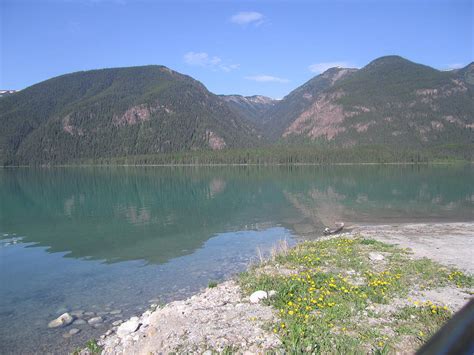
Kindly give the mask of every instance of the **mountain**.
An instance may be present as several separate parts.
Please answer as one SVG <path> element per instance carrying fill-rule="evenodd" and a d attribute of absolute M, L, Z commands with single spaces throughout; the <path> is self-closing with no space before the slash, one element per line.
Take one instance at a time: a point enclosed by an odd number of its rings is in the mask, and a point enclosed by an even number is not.
<path fill-rule="evenodd" d="M 0 98 L 0 164 L 53 164 L 86 160 L 125 161 L 132 156 L 145 163 L 150 156 L 160 153 L 171 153 L 167 162 L 195 162 L 196 151 L 202 151 L 207 162 L 224 162 L 230 157 L 235 163 L 274 161 L 303 161 L 313 154 L 318 156 L 311 161 L 327 161 L 331 148 L 344 148 L 335 155 L 351 160 L 348 154 L 356 146 L 363 147 L 383 147 L 397 159 L 398 152 L 434 151 L 450 146 L 456 155 L 471 160 L 474 143 L 474 62 L 458 70 L 440 71 L 393 55 L 376 59 L 361 69 L 345 68 L 332 68 L 308 81 L 280 100 L 273 100 L 265 96 L 216 95 L 210 92 L 198 81 L 163 66 L 148 66 L 95 70 L 68 74 L 51 79 Z M 217 155 L 215 149 L 265 147 L 258 152 L 233 150 Z M 267 147 L 273 143 L 279 147 Z"/>
<path fill-rule="evenodd" d="M 249 96 L 235 95 L 220 95 L 219 97 L 224 100 L 233 111 L 251 123 L 259 126 L 265 123 L 267 119 L 271 119 L 271 115 L 267 112 L 279 101 L 260 95 Z"/>
<path fill-rule="evenodd" d="M 460 70 L 448 71 L 440 71 L 424 65 L 414 63 L 398 56 L 387 56 L 375 60 L 360 70 L 333 68 L 314 78 L 292 92 L 270 110 L 273 126 L 267 129 L 273 134 L 273 138 L 288 142 L 313 142 L 322 144 L 348 147 L 356 145 L 382 145 L 395 147 L 416 148 L 445 144 L 473 144 L 474 112 L 474 67 L 473 63 Z"/>
<path fill-rule="evenodd" d="M 200 82 L 162 66 L 137 67 L 95 70 L 68 74 L 45 81 L 3 98 L 0 102 L 0 162 L 4 164 L 55 163 L 79 159 L 209 149 L 217 149 L 253 146 L 257 141 L 255 129 L 229 108 L 223 100 L 208 91 Z"/>

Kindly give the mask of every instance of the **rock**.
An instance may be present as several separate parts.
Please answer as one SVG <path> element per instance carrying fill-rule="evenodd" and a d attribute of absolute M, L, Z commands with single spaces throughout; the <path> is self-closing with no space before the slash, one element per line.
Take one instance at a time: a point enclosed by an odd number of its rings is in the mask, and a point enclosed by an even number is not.
<path fill-rule="evenodd" d="M 80 318 L 84 316 L 84 311 L 82 310 L 77 310 L 70 312 L 70 313 L 73 317 Z"/>
<path fill-rule="evenodd" d="M 211 350 L 207 350 L 203 352 L 202 355 L 212 355 L 213 354 Z"/>
<path fill-rule="evenodd" d="M 112 324 L 113 326 L 117 326 L 123 323 L 123 320 L 116 320 L 118 321 L 114 321 Z"/>
<path fill-rule="evenodd" d="M 117 330 L 117 335 L 121 338 L 123 338 L 132 333 L 133 333 L 139 328 L 140 324 L 138 317 L 133 317 L 127 321 L 120 325 Z"/>
<path fill-rule="evenodd" d="M 268 297 L 271 298 L 276 296 L 277 292 L 278 291 L 272 290 L 271 289 L 268 293 Z"/>
<path fill-rule="evenodd" d="M 68 313 L 70 310 L 66 307 L 62 307 L 56 310 L 56 314 L 61 314 Z"/>
<path fill-rule="evenodd" d="M 121 313 L 123 312 L 119 309 L 115 310 L 108 312 L 112 315 L 122 314 Z"/>
<path fill-rule="evenodd" d="M 77 319 L 71 324 L 76 325 L 84 325 L 88 323 L 85 320 L 81 319 Z"/>
<path fill-rule="evenodd" d="M 69 334 L 72 335 L 78 334 L 81 330 L 77 328 L 73 328 L 69 330 Z"/>
<path fill-rule="evenodd" d="M 100 323 L 104 322 L 103 321 L 102 317 L 98 316 L 96 317 L 94 317 L 88 320 L 88 324 L 90 325 L 94 325 Z"/>
<path fill-rule="evenodd" d="M 253 303 L 258 303 L 260 300 L 265 299 L 268 297 L 267 292 L 260 290 L 251 294 L 250 298 L 250 302 Z"/>
<path fill-rule="evenodd" d="M 84 312 L 84 316 L 88 317 L 92 317 L 95 316 L 95 312 L 90 312 L 91 311 L 87 312 Z"/>
<path fill-rule="evenodd" d="M 384 256 L 382 254 L 373 252 L 370 252 L 369 255 L 369 259 L 372 261 L 380 261 L 384 259 Z"/>
<path fill-rule="evenodd" d="M 70 314 L 66 312 L 57 318 L 50 322 L 49 321 L 48 327 L 51 328 L 55 328 L 62 327 L 66 326 L 70 324 L 74 321 L 74 317 L 70 315 Z"/>

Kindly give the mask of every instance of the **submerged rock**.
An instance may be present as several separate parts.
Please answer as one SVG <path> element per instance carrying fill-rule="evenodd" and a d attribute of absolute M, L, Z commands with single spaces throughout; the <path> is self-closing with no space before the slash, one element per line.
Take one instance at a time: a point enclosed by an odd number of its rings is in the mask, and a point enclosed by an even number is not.
<path fill-rule="evenodd" d="M 84 325 L 88 323 L 85 320 L 81 319 L 77 319 L 71 324 L 76 325 Z"/>
<path fill-rule="evenodd" d="M 266 291 L 265 291 L 260 290 L 255 292 L 250 295 L 250 302 L 253 303 L 257 303 L 261 301 L 262 299 L 266 299 L 268 296 Z"/>
<path fill-rule="evenodd" d="M 70 324 L 74 321 L 74 317 L 70 315 L 70 314 L 66 312 L 57 318 L 51 321 L 48 325 L 49 328 L 55 328 L 62 327 L 66 326 Z"/>
<path fill-rule="evenodd" d="M 82 310 L 77 310 L 70 312 L 71 315 L 77 318 L 82 318 L 84 315 L 84 311 Z"/>
<path fill-rule="evenodd" d="M 73 335 L 78 334 L 81 330 L 77 328 L 74 328 L 70 329 L 68 333 L 71 335 Z"/>
<path fill-rule="evenodd" d="M 88 324 L 91 325 L 93 325 L 98 324 L 103 322 L 103 321 L 102 317 L 98 316 L 96 317 L 94 317 L 88 320 Z"/>

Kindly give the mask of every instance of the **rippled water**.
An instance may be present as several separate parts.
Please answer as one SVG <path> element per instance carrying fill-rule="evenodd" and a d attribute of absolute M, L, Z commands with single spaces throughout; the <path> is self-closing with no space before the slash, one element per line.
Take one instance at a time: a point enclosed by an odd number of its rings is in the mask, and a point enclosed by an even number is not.
<path fill-rule="evenodd" d="M 343 220 L 346 224 L 359 223 L 474 220 L 474 169 L 470 166 L 346 166 L 342 167 L 323 167 L 122 168 L 2 169 L 0 175 L 0 353 L 66 352 L 103 333 L 113 321 L 139 313 L 151 302 L 163 302 L 186 297 L 207 285 L 209 281 L 223 279 L 244 269 L 256 255 L 256 248 L 267 251 L 280 239 L 295 240 L 299 235 L 308 238 L 319 236 L 324 226 Z M 106 322 L 97 329 L 87 325 L 79 326 L 82 332 L 68 339 L 62 337 L 67 329 L 47 329 L 47 323 L 65 310 L 82 310 L 101 314 Z M 121 314 L 113 315 L 107 312 L 120 309 Z"/>

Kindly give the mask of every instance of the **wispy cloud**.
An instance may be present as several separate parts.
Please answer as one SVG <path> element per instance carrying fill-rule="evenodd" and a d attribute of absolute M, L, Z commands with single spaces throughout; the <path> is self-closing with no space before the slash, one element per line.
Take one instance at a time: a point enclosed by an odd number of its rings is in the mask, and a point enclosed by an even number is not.
<path fill-rule="evenodd" d="M 216 70 L 221 70 L 225 72 L 229 72 L 238 69 L 240 66 L 240 64 L 230 64 L 224 63 L 220 57 L 216 56 L 211 56 L 205 52 L 194 52 L 190 51 L 184 55 L 184 62 L 189 65 L 193 66 L 206 67 Z"/>
<path fill-rule="evenodd" d="M 246 76 L 245 79 L 254 81 L 259 82 L 271 82 L 284 83 L 288 83 L 289 81 L 290 80 L 274 76 L 268 75 L 257 75 L 255 76 Z"/>
<path fill-rule="evenodd" d="M 258 26 L 264 22 L 264 15 L 258 12 L 252 11 L 248 12 L 240 12 L 233 15 L 230 20 L 234 23 L 240 25 L 244 25 L 253 24 L 256 26 Z"/>
<path fill-rule="evenodd" d="M 336 67 L 354 67 L 349 63 L 345 61 L 337 61 L 333 62 L 324 62 L 311 64 L 308 68 L 311 72 L 316 73 L 321 73 L 331 68 Z"/>

